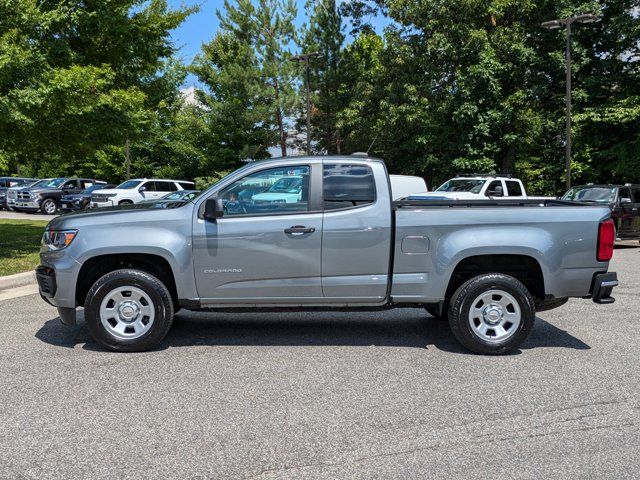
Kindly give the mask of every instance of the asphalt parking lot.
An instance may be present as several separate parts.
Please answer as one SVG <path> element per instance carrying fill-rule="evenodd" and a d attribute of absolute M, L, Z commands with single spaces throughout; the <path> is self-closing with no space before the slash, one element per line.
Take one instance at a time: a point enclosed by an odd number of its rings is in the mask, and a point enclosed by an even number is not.
<path fill-rule="evenodd" d="M 617 248 L 611 269 L 619 272 L 621 285 L 615 292 L 617 303 L 603 307 L 586 300 L 573 300 L 557 310 L 540 313 L 532 335 L 518 354 L 495 358 L 468 354 L 457 345 L 445 324 L 416 309 L 376 313 L 206 314 L 182 312 L 160 350 L 142 354 L 118 354 L 101 352 L 82 327 L 68 328 L 60 324 L 54 310 L 34 295 L 0 301 L 0 478 L 292 478 L 639 478 L 640 466 L 640 248 Z"/>

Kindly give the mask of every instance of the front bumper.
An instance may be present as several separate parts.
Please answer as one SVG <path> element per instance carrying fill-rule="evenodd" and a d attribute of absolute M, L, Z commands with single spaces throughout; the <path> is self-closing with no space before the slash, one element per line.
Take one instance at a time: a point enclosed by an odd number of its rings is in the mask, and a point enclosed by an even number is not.
<path fill-rule="evenodd" d="M 613 288 L 618 285 L 617 274 L 616 272 L 611 272 L 596 274 L 594 277 L 591 299 L 596 303 L 601 304 L 609 304 L 614 302 L 615 300 L 611 295 Z"/>
<path fill-rule="evenodd" d="M 112 200 L 108 200 L 103 202 L 96 202 L 92 200 L 89 204 L 89 208 L 98 208 L 115 206 L 115 204 Z"/>
<path fill-rule="evenodd" d="M 16 200 L 15 203 L 14 208 L 22 209 L 39 210 L 40 208 L 40 201 L 35 200 L 31 201 Z"/>

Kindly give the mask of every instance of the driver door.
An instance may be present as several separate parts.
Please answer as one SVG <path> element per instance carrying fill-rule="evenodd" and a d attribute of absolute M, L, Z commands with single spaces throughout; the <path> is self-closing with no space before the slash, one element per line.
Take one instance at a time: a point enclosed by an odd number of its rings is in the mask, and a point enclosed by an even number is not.
<path fill-rule="evenodd" d="M 227 304 L 301 304 L 322 301 L 321 266 L 322 214 L 318 193 L 311 195 L 312 191 L 319 190 L 321 181 L 312 181 L 321 174 L 321 165 L 310 162 L 309 164 L 295 164 L 256 170 L 222 188 L 216 195 L 224 201 L 224 216 L 214 221 L 198 217 L 194 222 L 193 250 L 195 277 L 199 296 L 204 303 Z"/>

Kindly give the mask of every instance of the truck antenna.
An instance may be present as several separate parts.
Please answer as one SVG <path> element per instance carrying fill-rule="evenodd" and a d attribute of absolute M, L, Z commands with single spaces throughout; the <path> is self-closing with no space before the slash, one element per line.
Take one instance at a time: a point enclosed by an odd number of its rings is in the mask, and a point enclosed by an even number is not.
<path fill-rule="evenodd" d="M 376 141 L 379 135 L 379 132 L 378 132 L 373 139 L 371 143 L 366 152 L 366 153 L 368 156 L 371 149 Z"/>

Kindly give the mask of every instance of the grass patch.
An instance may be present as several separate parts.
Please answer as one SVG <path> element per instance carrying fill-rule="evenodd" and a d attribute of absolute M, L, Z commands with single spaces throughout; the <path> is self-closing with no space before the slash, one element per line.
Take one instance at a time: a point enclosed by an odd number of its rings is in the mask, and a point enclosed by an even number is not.
<path fill-rule="evenodd" d="M 0 219 L 0 276 L 10 275 L 35 269 L 39 262 L 40 241 L 47 222 L 43 221 Z"/>

